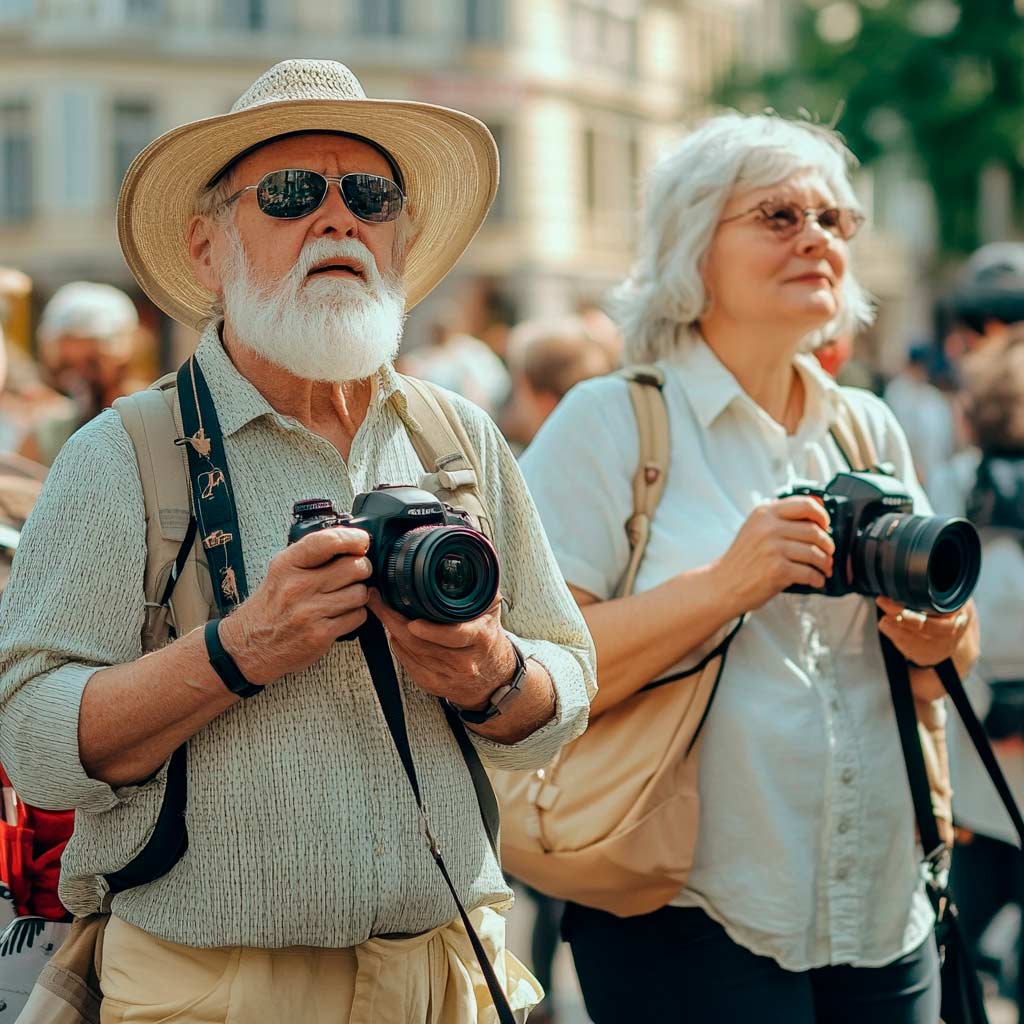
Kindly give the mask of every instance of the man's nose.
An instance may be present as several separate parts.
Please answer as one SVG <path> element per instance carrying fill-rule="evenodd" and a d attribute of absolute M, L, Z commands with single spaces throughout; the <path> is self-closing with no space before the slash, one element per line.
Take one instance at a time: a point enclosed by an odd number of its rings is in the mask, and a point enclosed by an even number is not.
<path fill-rule="evenodd" d="M 326 195 L 322 204 L 313 214 L 314 219 L 312 230 L 317 237 L 331 236 L 358 237 L 361 223 L 349 210 L 341 194 L 340 182 L 329 180 Z"/>

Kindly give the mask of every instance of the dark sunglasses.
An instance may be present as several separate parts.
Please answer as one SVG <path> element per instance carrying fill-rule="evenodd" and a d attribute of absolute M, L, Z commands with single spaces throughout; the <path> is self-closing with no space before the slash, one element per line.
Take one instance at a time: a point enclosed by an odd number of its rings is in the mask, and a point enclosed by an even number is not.
<path fill-rule="evenodd" d="M 248 191 L 255 190 L 258 206 L 263 213 L 276 219 L 296 219 L 309 215 L 321 206 L 325 199 L 331 182 L 337 182 L 343 201 L 350 212 L 359 219 L 371 223 L 383 223 L 395 220 L 401 213 L 405 198 L 403 192 L 395 182 L 385 177 L 366 173 L 350 173 L 338 177 L 326 176 L 314 171 L 302 169 L 284 169 L 266 173 L 257 184 L 244 187 L 225 200 L 222 206 L 229 204 Z"/>
<path fill-rule="evenodd" d="M 804 209 L 795 202 L 765 201 L 742 213 L 723 219 L 719 223 L 727 223 L 753 214 L 781 240 L 789 240 L 802 233 L 808 220 L 812 219 L 826 232 L 845 241 L 852 239 L 865 219 L 860 212 L 850 208 L 832 207 L 821 209 Z"/>

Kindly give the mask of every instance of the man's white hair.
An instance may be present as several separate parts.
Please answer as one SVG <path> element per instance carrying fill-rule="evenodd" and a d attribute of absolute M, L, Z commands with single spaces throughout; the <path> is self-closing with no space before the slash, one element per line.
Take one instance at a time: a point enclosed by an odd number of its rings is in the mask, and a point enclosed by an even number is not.
<path fill-rule="evenodd" d="M 860 208 L 848 175 L 857 162 L 835 132 L 820 126 L 767 114 L 749 115 L 731 112 L 710 118 L 661 159 L 650 172 L 637 259 L 628 279 L 613 293 L 612 310 L 623 328 L 627 362 L 647 362 L 666 357 L 695 336 L 696 323 L 706 310 L 707 296 L 700 270 L 726 202 L 734 192 L 773 186 L 800 171 L 813 170 L 820 174 L 841 206 Z M 843 281 L 841 308 L 836 318 L 804 339 L 804 348 L 811 349 L 833 337 L 869 324 L 875 316 L 871 299 L 848 268 Z"/>

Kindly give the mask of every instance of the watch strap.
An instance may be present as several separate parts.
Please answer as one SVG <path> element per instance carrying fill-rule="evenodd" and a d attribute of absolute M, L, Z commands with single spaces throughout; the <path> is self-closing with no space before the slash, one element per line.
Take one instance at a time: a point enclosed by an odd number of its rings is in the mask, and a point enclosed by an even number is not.
<path fill-rule="evenodd" d="M 219 624 L 222 619 L 217 618 L 207 621 L 204 631 L 204 637 L 209 660 L 211 665 L 221 679 L 228 690 L 244 698 L 251 698 L 262 691 L 264 687 L 250 683 L 222 644 L 219 635 Z"/>
<path fill-rule="evenodd" d="M 490 695 L 484 708 L 476 710 L 466 709 L 451 705 L 463 722 L 474 725 L 482 724 L 503 713 L 507 708 L 521 693 L 521 687 L 527 672 L 526 659 L 516 643 L 509 638 L 516 661 L 516 668 L 510 680 L 496 688 Z"/>

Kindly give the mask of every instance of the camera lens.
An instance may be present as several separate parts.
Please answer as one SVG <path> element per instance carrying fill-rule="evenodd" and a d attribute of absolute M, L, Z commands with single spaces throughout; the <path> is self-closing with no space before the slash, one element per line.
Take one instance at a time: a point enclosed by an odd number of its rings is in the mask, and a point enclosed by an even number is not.
<path fill-rule="evenodd" d="M 499 576 L 497 555 L 489 541 L 481 534 L 469 528 L 457 526 L 427 526 L 407 532 L 398 538 L 387 557 L 382 582 L 388 602 L 410 617 L 447 623 L 467 621 L 478 617 L 490 606 L 498 590 Z"/>
<path fill-rule="evenodd" d="M 926 516 L 889 513 L 872 520 L 855 542 L 853 551 L 854 589 L 861 594 L 886 596 L 912 609 L 945 613 L 956 611 L 967 601 L 977 584 L 981 560 L 980 542 L 976 529 L 966 520 L 954 517 Z"/>

